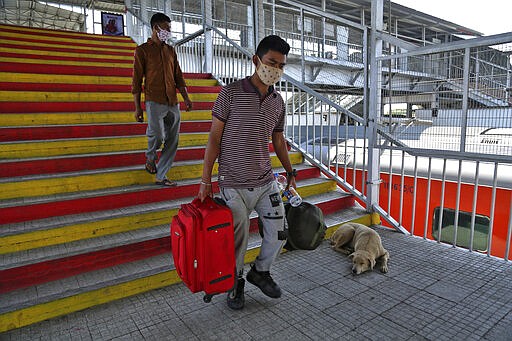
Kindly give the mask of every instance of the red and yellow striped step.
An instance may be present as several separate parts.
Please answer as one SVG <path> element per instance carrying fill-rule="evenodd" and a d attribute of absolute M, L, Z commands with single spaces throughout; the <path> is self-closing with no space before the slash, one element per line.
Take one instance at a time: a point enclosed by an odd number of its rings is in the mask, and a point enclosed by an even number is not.
<path fill-rule="evenodd" d="M 163 207 L 158 209 L 147 212 L 142 209 L 134 213 L 121 215 L 114 213 L 105 215 L 100 219 L 84 221 L 70 224 L 49 226 L 45 228 L 35 230 L 31 230 L 13 235 L 0 236 L 0 254 L 6 254 L 23 251 L 52 246 L 89 239 L 101 237 L 165 225 L 169 224 L 172 218 L 177 213 L 178 208 Z M 324 180 L 325 181 L 302 186 L 301 184 L 297 189 L 303 196 L 312 195 L 323 194 L 333 190 L 336 188 L 335 182 L 331 180 Z M 325 204 L 333 212 L 338 209 L 346 207 L 354 201 L 352 196 L 348 195 L 344 197 L 339 196 L 331 203 L 329 202 Z M 257 224 L 254 225 L 253 230 L 257 230 Z M 199 190 L 197 183 L 194 188 Z M 104 213 L 110 210 L 100 210 Z"/>
<path fill-rule="evenodd" d="M 95 49 L 102 50 L 113 50 L 117 49 L 134 50 L 137 44 L 128 37 L 120 37 L 99 35 L 83 33 L 75 33 L 62 31 L 58 32 L 35 30 L 28 28 L 24 31 L 22 27 L 11 27 L 4 25 L 0 25 L 0 36 L 1 42 L 11 42 L 20 45 L 31 45 L 36 46 L 40 45 L 55 46 L 69 46 L 85 48 L 89 48 L 89 53 L 95 53 Z"/>
<path fill-rule="evenodd" d="M 127 123 L 123 124 L 80 125 L 64 126 L 66 125 L 56 126 L 39 126 L 28 129 L 24 127 L 0 128 L 0 142 L 45 140 L 83 138 L 104 137 L 127 136 L 136 136 L 145 135 L 147 127 L 146 123 Z M 180 133 L 196 133 L 205 132 L 210 131 L 211 121 L 183 121 L 180 125 Z"/>
<path fill-rule="evenodd" d="M 23 102 L 38 102 L 42 103 L 47 102 L 57 102 L 61 103 L 72 102 L 128 102 L 133 103 L 133 95 L 129 92 L 106 92 L 63 92 L 41 91 L 4 91 L 0 91 L 0 103 Z M 192 102 L 214 102 L 219 94 L 217 93 L 190 93 L 189 96 Z M 181 103 L 183 100 L 182 95 L 178 93 L 178 99 Z"/>
<path fill-rule="evenodd" d="M 73 84 L 114 85 L 131 85 L 132 81 L 132 76 L 127 76 L 122 77 L 116 76 L 95 76 L 73 75 L 58 75 L 52 74 L 30 73 L 4 72 L 0 72 L 0 82 L 5 83 L 29 83 L 60 84 Z M 201 92 L 199 91 L 192 91 L 196 87 L 200 87 L 218 89 L 217 86 L 218 82 L 214 79 L 198 78 L 193 78 L 197 75 L 188 73 L 183 73 L 188 87 L 191 87 L 190 92 Z M 209 93 L 213 91 L 205 91 Z"/>
<path fill-rule="evenodd" d="M 141 147 L 147 146 L 147 138 L 144 136 L 129 136 L 125 137 L 115 137 L 87 138 L 63 140 L 8 142 L 1 144 L 0 155 L 0 159 L 12 159 L 59 156 L 116 152 L 141 150 Z M 206 144 L 208 137 L 208 133 L 193 133 L 181 134 L 178 143 L 179 147 L 200 146 Z"/>
<path fill-rule="evenodd" d="M 132 101 L 112 102 L 36 102 L 0 102 L 0 117 L 4 118 L 3 114 L 43 113 L 64 113 L 68 112 L 83 113 L 117 111 L 128 111 L 133 112 L 135 109 L 132 97 Z M 214 101 L 202 102 L 193 101 L 193 109 L 198 111 L 207 110 L 211 111 Z M 180 104 L 180 110 L 182 111 L 186 110 L 186 107 L 182 101 Z"/>
<path fill-rule="evenodd" d="M 170 237 L 164 237 L 102 250 L 28 265 L 0 271 L 0 294 L 69 277 L 82 273 L 101 269 L 166 253 L 171 253 Z M 330 214 L 353 205 L 354 197 L 346 196 L 323 202 L 317 203 L 324 215 Z M 160 216 L 160 220 L 152 222 L 157 225 L 169 224 L 169 218 L 177 214 L 177 209 L 172 209 L 153 213 L 152 220 Z M 138 226 L 132 222 L 118 220 L 129 220 L 136 217 L 112 218 L 108 223 L 112 226 Z M 251 218 L 249 230 L 253 233 L 258 232 L 258 225 L 257 218 Z M 81 226 L 78 231 L 82 232 L 92 229 Z M 53 235 L 62 237 L 61 231 L 54 231 Z M 95 231 L 101 231 L 101 226 L 95 226 Z M 89 235 L 89 238 L 96 237 L 97 233 Z M 52 238 L 47 236 L 40 236 L 46 240 Z M 64 231 L 68 233 L 73 228 L 68 228 Z M 9 244 L 4 241 L 3 245 Z M 100 236 L 105 235 L 100 232 Z"/>
<path fill-rule="evenodd" d="M 153 187 L 144 190 L 140 189 L 133 192 L 127 191 L 123 193 L 115 193 L 107 195 L 100 195 L 83 197 L 78 199 L 62 199 L 57 201 L 34 203 L 27 203 L 23 205 L 14 204 L 10 206 L 0 207 L 0 215 L 4 224 L 17 223 L 59 216 L 93 212 L 101 210 L 106 210 L 115 209 L 137 205 L 153 203 L 168 200 L 171 198 L 177 199 L 195 195 L 199 191 L 198 183 L 183 185 L 171 188 Z M 299 173 L 301 178 L 307 178 L 312 174 L 316 174 L 314 168 L 310 170 L 300 170 Z M 141 170 L 139 176 L 145 178 L 147 183 L 153 180 L 148 174 Z M 200 175 L 202 171 L 202 167 L 195 167 L 193 171 Z M 215 165 L 214 172 L 217 171 Z M 217 187 L 213 188 L 217 191 Z"/>
<path fill-rule="evenodd" d="M 55 174 L 71 172 L 77 172 L 83 170 L 89 170 L 135 166 L 143 164 L 145 160 L 144 151 L 140 150 L 138 151 L 113 153 L 92 155 L 85 155 L 62 157 L 57 157 L 0 161 L 0 178 L 5 178 L 34 175 Z M 178 149 L 174 161 L 177 162 L 181 161 L 202 160 L 204 156 L 205 147 L 189 147 L 182 149 Z M 273 145 L 269 143 L 269 150 L 272 154 L 274 151 Z"/>
<path fill-rule="evenodd" d="M 141 168 L 145 161 L 144 151 L 140 150 L 138 151 L 92 155 L 46 158 L 41 158 L 24 160 L 4 161 L 0 161 L 0 178 L 7 178 L 23 176 L 53 174 L 76 172 L 84 170 L 91 170 L 135 166 L 140 164 Z M 205 147 L 196 147 L 194 148 L 178 149 L 174 161 L 176 162 L 203 159 Z"/>
<path fill-rule="evenodd" d="M 29 27 L 4 24 L 0 24 L 0 31 L 5 32 L 11 34 L 26 34 L 30 36 L 36 35 L 41 37 L 62 38 L 73 38 L 73 42 L 80 39 L 97 41 L 100 40 L 106 42 L 119 42 L 130 43 L 135 46 L 136 45 L 133 41 L 129 36 L 112 36 L 86 33 L 62 30 Z"/>
<path fill-rule="evenodd" d="M 109 123 L 134 123 L 134 111 L 116 111 L 114 112 L 40 112 L 18 113 L 0 113 L 0 127 L 24 127 L 46 125 L 73 125 Z M 181 109 L 181 122 L 198 120 L 200 121 L 211 120 L 212 115 L 211 110 L 193 110 L 188 112 Z M 195 107 L 199 103 L 194 103 Z"/>
<path fill-rule="evenodd" d="M 52 176 L 41 178 L 17 178 L 9 179 L 0 182 L 0 200 L 6 200 L 20 198 L 26 198 L 42 196 L 49 196 L 57 194 L 83 192 L 116 188 L 138 185 L 146 185 L 154 183 L 154 176 L 149 175 L 142 167 L 134 169 L 132 168 L 124 169 L 113 169 L 103 172 L 92 172 L 59 176 Z M 198 160 L 192 163 L 174 164 L 167 176 L 174 180 L 181 180 L 201 178 L 203 165 L 202 160 Z M 290 159 L 293 164 L 299 164 L 303 161 L 301 153 L 290 153 Z M 273 167 L 279 167 L 280 163 L 276 156 L 271 156 L 271 162 Z"/>

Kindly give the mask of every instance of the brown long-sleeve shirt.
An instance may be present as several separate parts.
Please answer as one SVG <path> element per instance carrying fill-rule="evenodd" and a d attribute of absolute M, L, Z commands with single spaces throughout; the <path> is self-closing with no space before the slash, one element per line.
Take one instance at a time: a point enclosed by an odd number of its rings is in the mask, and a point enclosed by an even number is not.
<path fill-rule="evenodd" d="M 144 87 L 145 101 L 152 101 L 163 104 L 174 105 L 178 103 L 176 89 L 187 87 L 177 57 L 177 55 L 174 48 L 166 44 L 159 44 L 149 39 L 147 42 L 137 47 L 135 51 L 132 86 L 132 94 L 142 93 L 142 83 L 144 78 Z"/>

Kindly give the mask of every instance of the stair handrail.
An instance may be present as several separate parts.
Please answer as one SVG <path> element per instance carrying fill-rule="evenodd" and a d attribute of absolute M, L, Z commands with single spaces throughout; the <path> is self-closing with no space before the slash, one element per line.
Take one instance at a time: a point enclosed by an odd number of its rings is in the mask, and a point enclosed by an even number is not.
<path fill-rule="evenodd" d="M 211 30 L 211 28 L 203 28 L 181 39 L 174 42 L 173 41 L 173 46 L 177 47 L 182 45 L 202 35 L 206 32 Z"/>

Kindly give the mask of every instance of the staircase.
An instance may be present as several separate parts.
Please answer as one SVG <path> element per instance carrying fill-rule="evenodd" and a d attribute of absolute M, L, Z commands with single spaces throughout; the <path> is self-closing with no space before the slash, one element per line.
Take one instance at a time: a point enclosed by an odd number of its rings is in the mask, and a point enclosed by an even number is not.
<path fill-rule="evenodd" d="M 194 111 L 182 113 L 178 152 L 173 166 L 168 176 L 180 184 L 174 188 L 165 188 L 154 185 L 154 177 L 144 171 L 146 139 L 145 134 L 146 124 L 135 122 L 133 116 L 133 98 L 130 92 L 133 55 L 135 45 L 129 37 L 114 37 L 0 25 L 0 332 L 5 331 L 179 282 L 170 254 L 169 223 L 181 204 L 190 201 L 197 194 L 202 170 L 202 160 L 210 126 L 211 108 L 220 88 L 210 74 L 185 74 Z M 316 204 L 325 212 L 327 225 L 332 228 L 350 220 L 370 224 L 373 217 L 357 206 L 353 197 L 341 191 L 334 182 L 321 174 L 318 168 L 307 165 L 299 152 L 289 152 L 292 162 L 298 170 L 298 191 L 308 201 Z M 253 234 L 246 262 L 254 261 L 259 245 L 256 216 L 252 216 L 251 227 Z M 272 162 L 277 171 L 283 171 L 277 158 L 273 153 Z"/>

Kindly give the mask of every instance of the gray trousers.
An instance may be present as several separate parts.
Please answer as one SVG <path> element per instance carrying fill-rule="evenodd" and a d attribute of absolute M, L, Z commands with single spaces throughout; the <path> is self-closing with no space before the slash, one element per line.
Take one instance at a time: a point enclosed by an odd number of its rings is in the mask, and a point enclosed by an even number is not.
<path fill-rule="evenodd" d="M 147 159 L 152 160 L 157 160 L 157 151 L 161 146 L 163 141 L 164 144 L 158 164 L 156 178 L 162 181 L 170 169 L 174 160 L 177 150 L 179 137 L 180 115 L 179 105 L 171 106 L 150 101 L 146 101 L 146 109 L 148 124 L 146 134 L 148 138 L 148 148 L 145 154 Z"/>
<path fill-rule="evenodd" d="M 268 184 L 261 187 L 249 189 L 221 188 L 221 195 L 231 210 L 233 214 L 235 233 L 235 251 L 237 272 L 243 275 L 245 253 L 247 249 L 249 236 L 250 214 L 254 209 L 257 212 L 263 223 L 263 238 L 259 254 L 256 259 L 255 266 L 258 271 L 270 271 L 271 265 L 281 250 L 285 242 L 283 235 L 286 228 L 285 209 L 276 182 L 273 181 Z"/>

